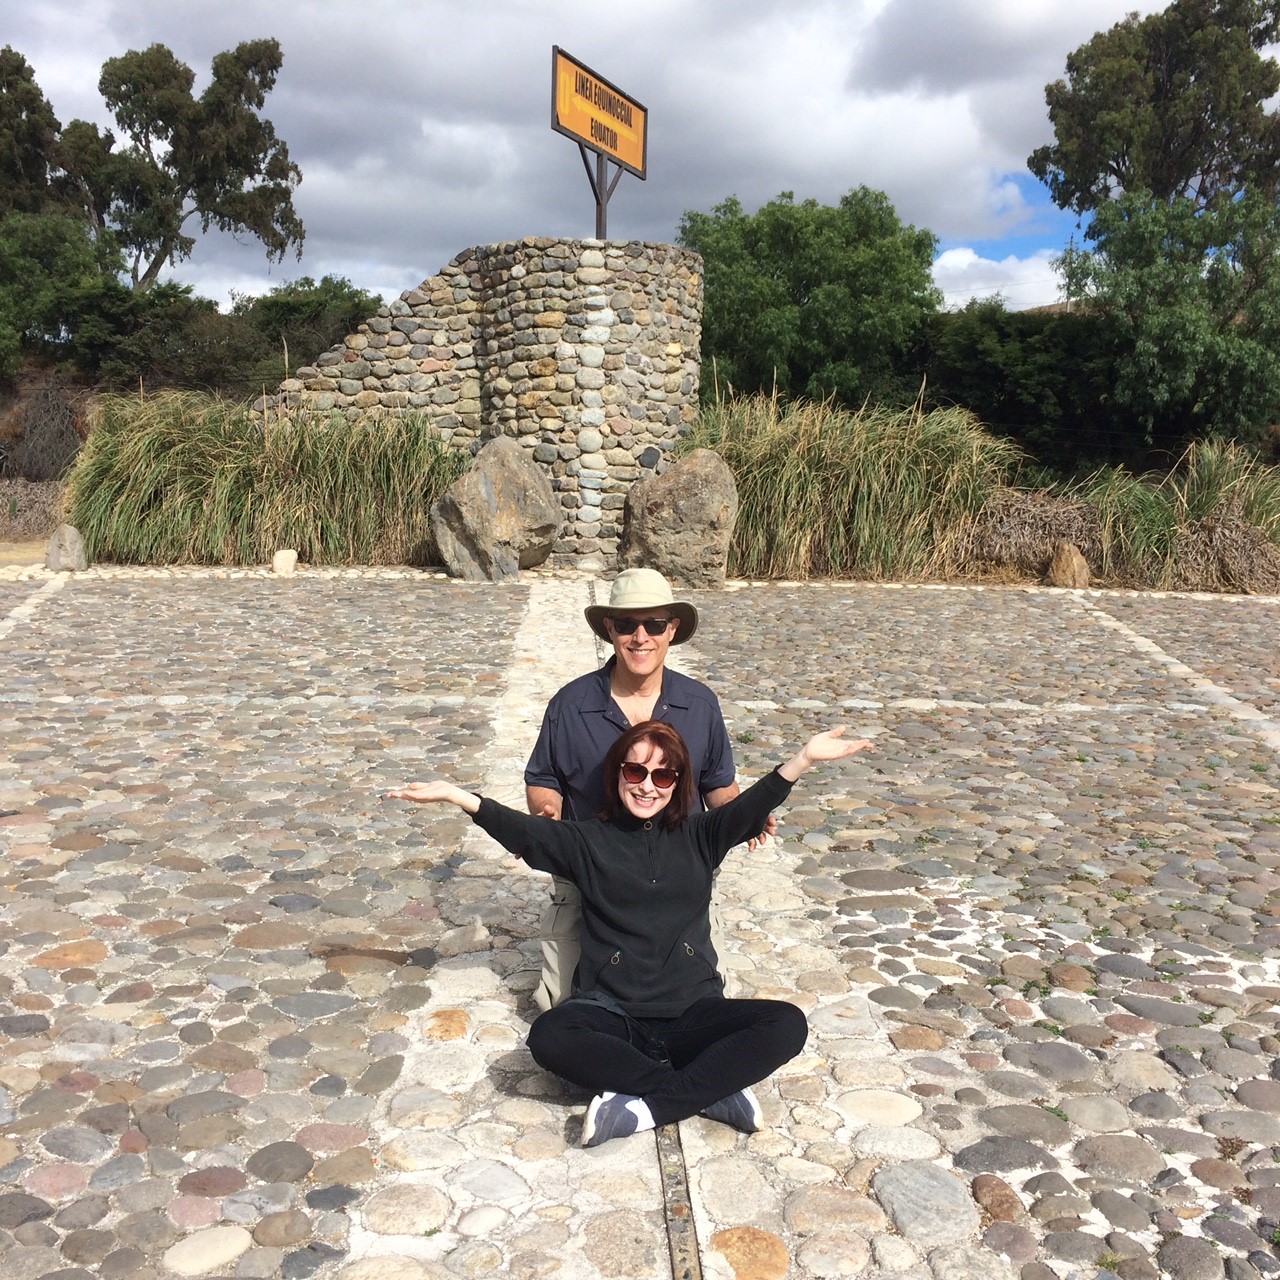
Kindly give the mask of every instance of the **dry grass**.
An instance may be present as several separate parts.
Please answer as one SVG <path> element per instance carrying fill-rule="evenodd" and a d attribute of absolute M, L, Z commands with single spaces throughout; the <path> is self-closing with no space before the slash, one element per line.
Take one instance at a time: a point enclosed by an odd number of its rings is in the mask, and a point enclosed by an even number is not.
<path fill-rule="evenodd" d="M 46 539 L 56 530 L 62 519 L 63 485 L 55 481 L 32 482 L 20 479 L 0 479 L 0 541 L 16 542 Z"/>
<path fill-rule="evenodd" d="M 1262 529 L 1245 522 L 1241 515 L 1228 504 L 1220 513 L 1208 516 L 1177 532 L 1164 579 L 1169 589 L 1232 592 L 1248 594 L 1280 594 L 1280 547 L 1270 540 Z"/>
<path fill-rule="evenodd" d="M 975 522 L 966 560 L 966 572 L 1003 571 L 1020 578 L 1038 578 L 1045 573 L 1054 544 L 1064 540 L 1073 543 L 1091 565 L 1100 564 L 1102 556 L 1102 527 L 1097 511 L 1083 499 L 1049 491 L 1002 488 L 993 493 Z"/>

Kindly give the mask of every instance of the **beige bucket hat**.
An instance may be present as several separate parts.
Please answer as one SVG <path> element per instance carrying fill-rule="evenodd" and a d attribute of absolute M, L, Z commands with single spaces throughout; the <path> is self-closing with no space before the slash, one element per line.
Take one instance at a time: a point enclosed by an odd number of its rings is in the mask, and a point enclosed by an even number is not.
<path fill-rule="evenodd" d="M 632 613 L 655 609 L 667 609 L 678 621 L 672 644 L 681 644 L 693 637 L 698 625 L 698 612 L 691 602 L 674 599 L 670 585 L 663 575 L 652 569 L 637 568 L 623 571 L 613 581 L 608 604 L 589 605 L 584 611 L 587 623 L 595 634 L 607 642 L 612 642 L 603 624 L 604 618 L 616 613 Z"/>

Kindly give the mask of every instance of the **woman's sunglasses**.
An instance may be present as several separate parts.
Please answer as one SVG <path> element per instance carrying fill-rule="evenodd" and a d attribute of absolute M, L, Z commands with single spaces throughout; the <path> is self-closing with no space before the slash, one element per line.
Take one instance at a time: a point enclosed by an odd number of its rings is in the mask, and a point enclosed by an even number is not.
<path fill-rule="evenodd" d="M 669 627 L 674 619 L 653 617 L 641 619 L 633 617 L 610 618 L 613 631 L 621 635 L 630 636 L 641 626 L 652 637 L 661 636 Z"/>
<path fill-rule="evenodd" d="M 678 771 L 665 767 L 658 767 L 651 770 L 641 763 L 625 762 L 620 765 L 622 776 L 627 783 L 635 785 L 643 783 L 646 778 L 651 778 L 654 786 L 660 790 L 667 790 L 674 786 L 680 776 Z"/>

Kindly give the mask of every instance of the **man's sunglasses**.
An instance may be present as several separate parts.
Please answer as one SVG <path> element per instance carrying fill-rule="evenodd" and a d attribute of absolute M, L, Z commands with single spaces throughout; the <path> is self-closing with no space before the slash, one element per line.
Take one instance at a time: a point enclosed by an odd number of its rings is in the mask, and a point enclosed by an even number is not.
<path fill-rule="evenodd" d="M 630 784 L 637 785 L 643 783 L 646 778 L 651 778 L 654 786 L 660 790 L 667 790 L 674 786 L 680 776 L 678 771 L 667 767 L 657 767 L 651 770 L 642 764 L 633 762 L 623 762 L 620 767 L 623 779 Z"/>
<path fill-rule="evenodd" d="M 640 627 L 644 628 L 648 635 L 655 637 L 662 635 L 672 623 L 673 618 L 659 618 L 653 617 L 641 619 L 633 617 L 610 618 L 613 630 L 621 635 L 630 636 Z"/>

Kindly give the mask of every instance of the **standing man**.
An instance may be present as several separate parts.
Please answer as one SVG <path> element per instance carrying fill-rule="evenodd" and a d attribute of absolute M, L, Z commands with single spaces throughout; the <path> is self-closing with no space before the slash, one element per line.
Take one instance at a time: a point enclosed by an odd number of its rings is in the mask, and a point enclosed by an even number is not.
<path fill-rule="evenodd" d="M 707 808 L 719 807 L 739 794 L 732 751 L 717 697 L 706 685 L 665 667 L 669 646 L 690 640 L 698 626 L 697 609 L 687 601 L 675 600 L 667 579 L 652 569 L 632 569 L 621 572 L 613 582 L 608 605 L 588 605 L 584 615 L 594 634 L 612 645 L 614 653 L 604 667 L 568 683 L 550 700 L 525 775 L 528 811 L 557 819 L 586 820 L 597 816 L 604 802 L 603 762 L 611 744 L 629 728 L 651 718 L 670 723 L 685 739 L 696 778 L 696 790 Z M 579 956 L 580 898 L 573 884 L 554 878 L 551 901 L 543 921 L 543 971 L 533 998 L 543 1012 L 569 997 Z M 713 907 L 713 931 L 719 924 Z"/>

